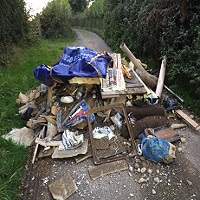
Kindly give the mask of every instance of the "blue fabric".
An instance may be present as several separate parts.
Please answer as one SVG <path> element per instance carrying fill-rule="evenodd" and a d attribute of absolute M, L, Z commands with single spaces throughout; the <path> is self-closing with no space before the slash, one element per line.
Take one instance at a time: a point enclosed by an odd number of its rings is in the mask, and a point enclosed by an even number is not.
<path fill-rule="evenodd" d="M 107 68 L 112 58 L 106 53 L 102 55 L 101 55 L 97 52 L 85 47 L 66 47 L 62 56 L 61 60 L 53 66 L 51 76 L 50 75 L 50 71 L 49 71 L 44 67 L 40 67 L 42 66 L 37 67 L 34 72 L 35 78 L 39 80 L 40 82 L 49 86 L 52 86 L 52 80 L 57 81 L 67 82 L 70 79 L 74 77 L 89 77 L 94 78 L 99 76 L 98 71 L 104 79 L 106 76 Z M 98 57 L 91 64 L 90 66 L 89 62 L 96 57 Z M 96 70 L 97 68 L 98 72 Z"/>

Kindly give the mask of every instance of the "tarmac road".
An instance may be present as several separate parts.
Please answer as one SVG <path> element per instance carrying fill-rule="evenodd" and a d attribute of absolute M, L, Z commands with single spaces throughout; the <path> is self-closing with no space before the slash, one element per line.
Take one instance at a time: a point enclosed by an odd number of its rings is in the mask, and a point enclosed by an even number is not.
<path fill-rule="evenodd" d="M 105 43 L 105 41 L 96 34 L 92 32 L 87 31 L 78 29 L 74 29 L 77 35 L 77 39 L 75 43 L 72 45 L 77 46 L 81 46 L 89 48 L 98 52 L 101 52 L 106 51 L 112 53 L 112 51 L 110 47 Z"/>
<path fill-rule="evenodd" d="M 110 200 L 114 199 L 119 200 L 131 199 L 136 200 L 188 200 L 200 200 L 200 133 L 192 130 L 190 127 L 178 131 L 182 137 L 186 138 L 186 143 L 177 142 L 173 145 L 177 146 L 176 159 L 168 165 L 164 164 L 159 164 L 144 160 L 143 157 L 138 157 L 128 164 L 130 169 L 120 172 L 105 176 L 93 181 L 90 177 L 88 171 L 88 166 L 94 166 L 92 158 L 90 158 L 78 164 L 75 163 L 74 159 L 59 159 L 43 158 L 36 161 L 34 165 L 29 163 L 27 168 L 26 177 L 24 181 L 28 186 L 23 191 L 21 200 L 52 200 L 53 198 L 49 191 L 48 185 L 61 177 L 66 173 L 70 174 L 74 180 L 78 188 L 77 192 L 68 198 L 70 200 L 89 200 L 93 199 Z M 84 46 L 97 51 L 103 51 L 112 52 L 111 48 L 108 47 L 103 40 L 94 33 L 76 29 L 77 37 L 77 41 L 72 45 L 77 46 Z M 137 183 L 140 178 L 144 178 L 147 182 L 141 183 Z M 146 167 L 147 171 L 143 173 L 140 172 L 142 167 Z M 135 161 L 139 166 L 139 170 L 135 168 Z"/>

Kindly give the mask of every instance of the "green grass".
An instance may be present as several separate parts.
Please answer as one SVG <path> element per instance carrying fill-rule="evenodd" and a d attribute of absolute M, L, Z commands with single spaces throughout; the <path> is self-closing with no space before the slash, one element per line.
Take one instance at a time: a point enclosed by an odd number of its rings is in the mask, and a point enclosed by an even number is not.
<path fill-rule="evenodd" d="M 18 113 L 18 105 L 16 104 L 16 100 L 19 96 L 19 92 L 25 93 L 29 90 L 33 90 L 41 84 L 34 78 L 33 72 L 36 67 L 42 64 L 46 64 L 51 66 L 59 61 L 65 47 L 70 45 L 73 42 L 72 39 L 68 41 L 58 41 L 41 40 L 39 44 L 35 46 L 23 49 L 16 49 L 9 67 L 0 66 L 0 136 L 7 133 L 11 131 L 14 128 L 22 128 L 26 125 L 26 121 L 24 121 Z M 16 145 L 9 141 L 4 140 L 0 137 L 0 200 L 12 200 L 17 199 L 20 193 L 20 189 L 19 188 L 23 175 L 25 163 L 27 162 L 29 149 L 22 146 Z"/>

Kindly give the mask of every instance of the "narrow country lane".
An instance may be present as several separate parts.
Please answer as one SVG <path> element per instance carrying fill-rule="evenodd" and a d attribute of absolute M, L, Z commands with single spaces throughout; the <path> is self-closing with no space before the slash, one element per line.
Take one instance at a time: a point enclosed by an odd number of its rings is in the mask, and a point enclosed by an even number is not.
<path fill-rule="evenodd" d="M 112 53 L 112 51 L 110 47 L 109 48 L 105 41 L 96 34 L 92 32 L 84 30 L 76 29 L 74 29 L 77 35 L 77 39 L 76 42 L 72 45 L 77 46 L 83 46 L 94 50 L 100 52 L 106 51 Z"/>

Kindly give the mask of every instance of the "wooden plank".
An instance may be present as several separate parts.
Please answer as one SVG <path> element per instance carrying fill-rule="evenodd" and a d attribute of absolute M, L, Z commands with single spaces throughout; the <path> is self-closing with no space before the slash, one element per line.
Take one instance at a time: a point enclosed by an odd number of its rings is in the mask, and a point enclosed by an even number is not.
<path fill-rule="evenodd" d="M 129 94 L 136 95 L 142 95 L 146 94 L 146 91 L 144 87 L 137 87 L 139 88 L 135 87 L 137 88 L 127 88 L 126 90 L 118 91 L 102 91 L 101 93 L 103 100 L 104 98 L 108 98 L 119 97 L 121 95 L 131 95 Z"/>
<path fill-rule="evenodd" d="M 98 78 L 87 78 L 79 77 L 75 77 L 70 80 L 69 81 L 70 84 L 95 84 L 99 85 L 100 83 L 100 79 Z"/>
<path fill-rule="evenodd" d="M 140 77 L 145 84 L 152 89 L 154 89 L 157 83 L 157 77 L 153 75 L 150 75 L 143 67 L 141 63 L 133 54 L 123 42 L 120 46 L 120 47 L 122 50 L 126 55 L 133 63 L 136 68 L 136 70 L 135 68 L 136 73 L 140 74 Z"/>
<path fill-rule="evenodd" d="M 120 69 L 122 68 L 121 58 L 121 54 L 117 54 L 117 68 L 121 68 Z"/>
<path fill-rule="evenodd" d="M 35 143 L 45 147 L 50 146 L 56 146 L 54 147 L 59 146 L 62 144 L 62 141 L 46 141 L 45 139 L 37 138 L 36 137 Z"/>
<path fill-rule="evenodd" d="M 116 53 L 112 53 L 111 55 L 113 62 L 113 68 L 118 68 L 118 64 L 117 55 Z"/>
<path fill-rule="evenodd" d="M 128 88 L 127 86 L 125 90 L 111 90 L 103 91 L 102 89 L 101 94 L 103 99 L 108 98 L 119 97 L 121 95 L 142 95 L 146 94 L 148 90 L 146 88 L 143 82 L 141 84 L 141 79 L 138 78 L 137 74 L 132 71 L 131 74 L 131 79 L 125 79 L 125 84 L 127 84 Z"/>
<path fill-rule="evenodd" d="M 163 58 L 161 66 L 159 75 L 157 83 L 156 92 L 155 92 L 156 94 L 159 98 L 160 99 L 162 94 L 164 83 L 165 76 L 166 70 L 166 65 L 167 59 L 165 55 L 164 58 Z"/>
<path fill-rule="evenodd" d="M 181 117 L 188 123 L 196 130 L 200 130 L 200 125 L 197 123 L 187 115 L 181 110 L 175 110 L 175 113 Z"/>

